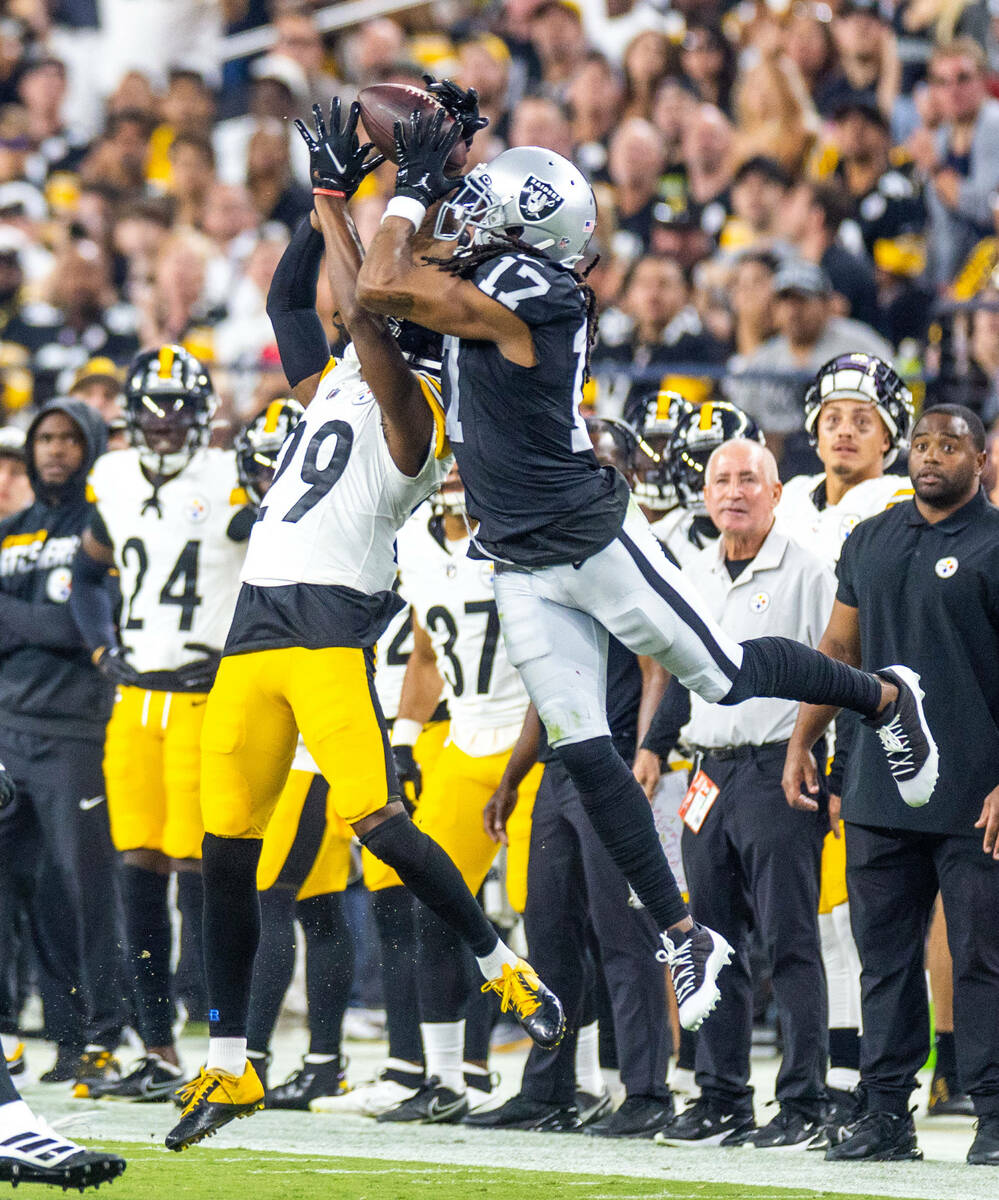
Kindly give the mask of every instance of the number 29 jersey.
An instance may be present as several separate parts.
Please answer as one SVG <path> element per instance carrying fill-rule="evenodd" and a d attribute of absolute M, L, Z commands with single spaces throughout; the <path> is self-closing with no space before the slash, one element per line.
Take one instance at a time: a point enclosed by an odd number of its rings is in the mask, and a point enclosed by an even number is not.
<path fill-rule="evenodd" d="M 281 452 L 273 481 L 253 527 L 241 577 L 243 584 L 226 649 L 227 653 L 285 647 L 372 646 L 404 601 L 392 590 L 396 575 L 395 537 L 411 511 L 440 485 L 451 464 L 438 385 L 430 376 L 417 375 L 434 417 L 434 430 L 428 455 L 417 476 L 406 476 L 393 461 L 383 432 L 381 410 L 364 380 L 352 345 L 339 361 L 333 360 L 322 377 L 316 395 Z"/>
<path fill-rule="evenodd" d="M 232 517 L 246 501 L 238 486 L 234 453 L 209 447 L 197 450 L 185 468 L 155 491 L 143 471 L 135 448 L 106 453 L 95 463 L 90 476 L 88 493 L 111 540 L 122 589 L 121 640 L 130 651 L 129 661 L 140 673 L 170 671 L 205 656 L 207 647 L 217 652 L 223 645 L 236 600 L 245 545 L 231 541 L 227 533 Z"/>

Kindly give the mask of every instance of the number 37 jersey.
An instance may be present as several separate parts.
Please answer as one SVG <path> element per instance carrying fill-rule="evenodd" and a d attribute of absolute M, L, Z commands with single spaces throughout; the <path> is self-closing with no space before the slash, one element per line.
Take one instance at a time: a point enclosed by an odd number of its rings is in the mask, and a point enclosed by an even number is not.
<path fill-rule="evenodd" d="M 142 470 L 137 449 L 109 452 L 97 461 L 89 477 L 90 492 L 111 541 L 120 577 L 123 605 L 120 622 L 122 643 L 130 650 L 129 661 L 139 672 L 168 671 L 203 657 L 207 647 L 219 652 L 223 645 L 235 603 L 245 545 L 233 542 L 227 535 L 230 522 L 245 500 L 238 488 L 234 453 L 212 448 L 198 449 L 182 472 L 159 487 L 154 499 L 153 487 Z"/>

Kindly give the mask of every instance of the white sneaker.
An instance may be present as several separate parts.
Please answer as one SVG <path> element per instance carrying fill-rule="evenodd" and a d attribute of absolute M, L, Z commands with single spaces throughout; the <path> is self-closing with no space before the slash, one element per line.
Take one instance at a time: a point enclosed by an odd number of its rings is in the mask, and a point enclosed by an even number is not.
<path fill-rule="evenodd" d="M 41 1183 L 81 1190 L 114 1179 L 125 1170 L 126 1162 L 117 1155 L 86 1149 L 54 1131 L 44 1119 L 34 1116 L 23 1102 L 14 1102 L 1 1108 L 16 1108 L 25 1114 L 24 1128 L 12 1129 L 6 1121 L 0 1131 L 0 1181 L 11 1182 L 15 1187 L 20 1183 Z"/>
<path fill-rule="evenodd" d="M 375 1117 L 415 1095 L 420 1086 L 408 1087 L 395 1081 L 381 1077 L 359 1085 L 346 1092 L 335 1095 L 316 1097 L 309 1103 L 310 1110 L 317 1113 L 352 1114 Z"/>
<path fill-rule="evenodd" d="M 667 1078 L 667 1085 L 675 1097 L 681 1100 L 686 1104 L 700 1096 L 700 1090 L 696 1082 L 695 1071 L 677 1066 L 674 1059 L 670 1066 Z"/>

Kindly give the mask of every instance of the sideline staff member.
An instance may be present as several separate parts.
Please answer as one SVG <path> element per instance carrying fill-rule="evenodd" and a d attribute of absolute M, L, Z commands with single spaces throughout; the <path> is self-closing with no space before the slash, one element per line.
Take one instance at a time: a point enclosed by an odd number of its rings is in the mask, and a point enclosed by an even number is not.
<path fill-rule="evenodd" d="M 695 1077 L 702 1094 L 661 1135 L 671 1144 L 747 1144 L 768 1148 L 802 1146 L 817 1134 L 824 1114 L 827 1037 L 826 986 L 822 967 L 818 923 L 819 867 L 826 822 L 819 814 L 790 812 L 782 799 L 781 776 L 786 746 L 797 715 L 794 702 L 758 699 L 730 708 L 713 705 L 693 695 L 683 737 L 697 752 L 681 844 L 694 919 L 719 931 L 737 950 L 715 1018 L 699 1032 Z M 717 449 L 708 461 L 704 493 L 708 514 L 720 533 L 719 541 L 703 549 L 685 568 L 716 621 L 734 641 L 767 636 L 791 637 L 807 645 L 817 645 L 834 602 L 835 582 L 831 569 L 775 526 L 774 514 L 782 491 L 772 453 L 755 442 L 736 438 Z M 770 956 L 786 1051 L 775 1088 L 780 1111 L 765 1127 L 755 1130 L 749 1074 L 752 1033 L 752 988 L 748 958 L 748 934 L 753 927 L 760 929 Z M 673 748 L 679 724 L 667 717 L 683 689 L 674 681 L 643 745 L 663 757 Z"/>
<path fill-rule="evenodd" d="M 940 778 L 931 804 L 910 809 L 899 798 L 876 737 L 861 725 L 850 753 L 843 799 L 852 926 L 863 966 L 861 1080 L 867 1094 L 867 1112 L 847 1127 L 845 1140 L 826 1151 L 830 1160 L 922 1158 L 908 1106 L 918 1070 L 929 1053 L 928 1011 L 923 962 L 926 929 L 938 889 L 942 893 L 955 969 L 955 1027 L 959 1074 L 980 1119 L 967 1162 L 999 1166 L 999 817 L 999 513 L 987 503 L 980 485 L 986 435 L 980 419 L 963 406 L 943 405 L 927 411 L 916 425 L 908 464 L 916 498 L 861 523 L 846 542 L 839 562 L 837 602 L 819 648 L 845 662 L 904 661 L 922 674 L 927 718 L 938 735 Z M 829 708 L 802 705 L 784 772 L 784 792 L 793 808 L 811 808 L 818 781 L 809 748 L 833 715 Z"/>

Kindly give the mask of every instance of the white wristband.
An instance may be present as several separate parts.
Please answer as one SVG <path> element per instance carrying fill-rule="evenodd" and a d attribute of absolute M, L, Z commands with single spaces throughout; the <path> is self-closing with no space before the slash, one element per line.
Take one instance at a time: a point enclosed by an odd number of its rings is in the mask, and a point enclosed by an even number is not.
<path fill-rule="evenodd" d="M 400 217 L 410 221 L 417 231 L 425 218 L 427 209 L 421 202 L 413 197 L 405 196 L 394 196 L 388 203 L 382 218 L 383 223 L 388 217 Z"/>
<path fill-rule="evenodd" d="M 391 733 L 391 746 L 401 745 L 413 746 L 423 730 L 422 724 L 417 720 L 402 718 L 396 718 Z"/>

